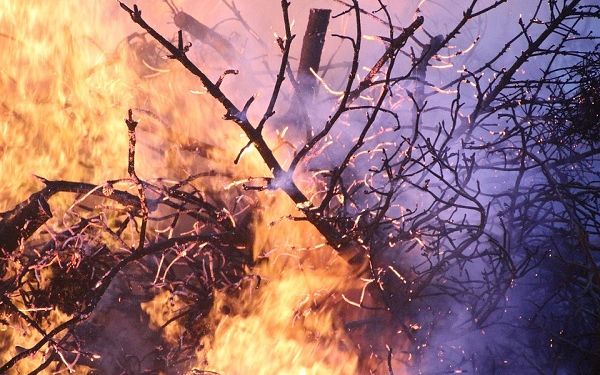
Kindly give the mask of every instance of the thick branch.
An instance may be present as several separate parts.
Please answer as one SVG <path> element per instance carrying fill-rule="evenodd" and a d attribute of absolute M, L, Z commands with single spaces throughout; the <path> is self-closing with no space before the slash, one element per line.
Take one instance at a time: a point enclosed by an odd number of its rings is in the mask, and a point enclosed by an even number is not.
<path fill-rule="evenodd" d="M 52 217 L 52 213 L 48 204 L 48 200 L 55 194 L 59 192 L 67 192 L 83 194 L 89 194 L 111 199 L 127 207 L 136 209 L 140 207 L 140 202 L 137 197 L 127 192 L 115 190 L 108 183 L 102 190 L 99 186 L 91 184 L 58 180 L 56 181 L 51 181 L 38 177 L 47 187 L 33 194 L 27 199 L 16 206 L 13 210 L 0 214 L 1 218 L 0 225 L 0 248 L 8 252 L 14 251 L 18 246 L 20 242 L 28 238 L 32 235 L 48 220 Z"/>
<path fill-rule="evenodd" d="M 300 190 L 294 182 L 291 173 L 283 169 L 260 133 L 259 129 L 255 129 L 247 118 L 245 110 L 240 111 L 227 97 L 216 84 L 211 81 L 201 70 L 188 59 L 186 55 L 189 46 L 183 46 L 182 37 L 180 32 L 178 46 L 173 45 L 143 20 L 141 13 L 136 4 L 131 10 L 125 3 L 119 2 L 122 9 L 128 12 L 133 21 L 145 30 L 171 53 L 170 57 L 179 61 L 186 69 L 199 78 L 209 94 L 219 101 L 227 111 L 225 118 L 234 121 L 246 134 L 274 175 L 272 187 L 281 189 L 298 205 L 305 207 L 309 200 Z M 319 215 L 308 210 L 304 210 L 308 219 L 325 238 L 328 243 L 345 259 L 350 263 L 362 266 L 365 262 L 366 256 L 362 247 L 357 244 L 350 243 L 350 239 Z M 283 6 L 289 6 L 286 0 L 282 0 Z"/>
<path fill-rule="evenodd" d="M 315 95 L 317 80 L 312 72 L 318 72 L 327 29 L 331 12 L 331 9 L 311 9 L 307 27 L 303 42 L 298 70 L 298 79 L 302 95 L 308 98 L 309 103 Z"/>
<path fill-rule="evenodd" d="M 357 99 L 361 93 L 372 85 L 376 77 L 384 66 L 390 59 L 393 56 L 405 45 L 408 40 L 424 22 L 424 18 L 420 16 L 415 19 L 412 24 L 405 28 L 399 36 L 393 39 L 385 52 L 376 63 L 367 75 L 359 84 L 357 88 L 352 91 L 348 98 L 348 102 L 351 102 Z"/>

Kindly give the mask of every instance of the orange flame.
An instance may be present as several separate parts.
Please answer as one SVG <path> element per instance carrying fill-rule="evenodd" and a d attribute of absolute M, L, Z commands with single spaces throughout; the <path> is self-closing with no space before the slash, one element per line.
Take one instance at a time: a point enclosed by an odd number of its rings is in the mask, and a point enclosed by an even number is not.
<path fill-rule="evenodd" d="M 240 137 L 235 125 L 221 121 L 222 114 L 211 98 L 190 93 L 203 91 L 198 82 L 191 82 L 183 69 L 162 59 L 143 36 L 131 33 L 137 31 L 115 3 L 97 2 L 42 1 L 22 2 L 0 0 L 0 84 L 4 93 L 0 108 L 1 192 L 0 211 L 5 211 L 38 189 L 29 174 L 34 173 L 47 178 L 92 182 L 101 185 L 107 180 L 126 176 L 127 132 L 123 120 L 129 107 L 141 118 L 138 140 L 142 145 L 137 167 L 141 178 L 168 176 L 178 178 L 203 170 L 215 170 L 244 178 L 271 174 L 251 148 L 234 171 L 230 165 L 247 140 Z M 351 374 L 369 367 L 347 331 L 344 324 L 367 313 L 345 300 L 363 293 L 364 282 L 324 241 L 316 230 L 307 223 L 285 218 L 299 214 L 292 202 L 281 192 L 266 192 L 259 205 L 264 208 L 255 223 L 254 257 L 262 261 L 250 272 L 261 275 L 262 285 L 257 289 L 251 285 L 216 293 L 214 307 L 206 323 L 211 330 L 200 342 L 196 351 L 197 361 L 191 367 L 231 374 Z M 40 338 L 29 328 L 1 325 L 0 356 L 3 363 L 15 355 L 19 347 L 29 348 Z M 162 293 L 140 307 L 149 315 L 148 330 L 159 330 L 177 311 L 179 300 Z M 229 195 L 230 179 L 217 178 L 202 182 L 202 189 Z M 160 332 L 166 343 L 175 343 L 184 328 L 173 323 Z M 138 1 L 145 15 L 165 15 L 165 8 L 148 1 Z M 73 200 L 67 196 L 53 200 L 54 215 L 59 218 Z M 23 362 L 18 371 L 30 372 L 43 361 L 43 352 Z M 54 309 L 43 328 L 48 330 L 68 318 Z M 88 372 L 84 366 L 74 365 L 70 370 L 80 373 Z M 307 190 L 315 190 L 309 177 Z"/>

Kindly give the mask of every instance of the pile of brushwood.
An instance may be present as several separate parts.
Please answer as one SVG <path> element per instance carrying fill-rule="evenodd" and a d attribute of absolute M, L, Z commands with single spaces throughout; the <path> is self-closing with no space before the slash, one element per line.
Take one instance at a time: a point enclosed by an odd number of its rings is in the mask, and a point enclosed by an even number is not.
<path fill-rule="evenodd" d="M 377 371 L 390 374 L 399 360 L 405 368 L 434 373 L 596 373 L 600 367 L 600 182 L 599 60 L 597 36 L 585 28 L 600 19 L 600 7 L 582 0 L 531 2 L 532 17 L 518 19 L 507 44 L 486 46 L 483 56 L 471 59 L 466 50 L 478 47 L 480 35 L 464 51 L 453 47 L 470 26 L 502 10 L 507 0 L 483 4 L 473 0 L 443 35 L 430 34 L 420 9 L 412 21 L 400 28 L 381 1 L 370 11 L 356 1 L 333 1 L 354 24 L 355 35 L 331 35 L 349 47 L 352 56 L 338 66 L 348 69 L 332 100 L 319 102 L 318 89 L 328 84 L 318 73 L 330 10 L 313 10 L 297 73 L 291 67 L 292 35 L 288 1 L 280 2 L 286 35 L 275 38 L 281 57 L 264 115 L 254 124 L 247 114 L 256 97 L 237 107 L 221 87 L 224 78 L 237 73 L 229 69 L 214 82 L 188 56 L 187 34 L 204 41 L 229 61 L 239 58 L 228 40 L 171 5 L 176 26 L 183 29 L 172 42 L 146 23 L 138 6 L 119 5 L 146 34 L 135 34 L 129 39 L 138 54 L 158 55 L 177 61 L 204 86 L 208 95 L 223 106 L 224 118 L 236 124 L 249 140 L 240 155 L 252 145 L 272 174 L 217 193 L 198 188 L 200 181 L 222 176 L 212 170 L 180 180 L 141 180 L 135 172 L 137 123 L 130 110 L 123 129 L 129 133 L 128 178 L 95 185 L 81 182 L 40 180 L 46 186 L 0 218 L 0 324 L 34 333 L 33 343 L 0 366 L 1 374 L 45 349 L 35 373 L 48 368 L 57 371 L 80 364 L 109 373 L 154 373 L 173 370 L 194 356 L 200 338 L 210 330 L 203 318 L 212 310 L 216 290 L 234 295 L 245 288 L 260 288 L 261 278 L 251 272 L 256 261 L 252 254 L 258 197 L 266 189 L 283 191 L 298 208 L 298 220 L 312 224 L 330 247 L 365 279 L 365 292 L 377 305 L 348 299 L 349 306 L 389 315 L 393 333 L 408 345 L 393 353 L 393 343 L 369 357 L 381 359 Z M 289 166 L 283 167 L 263 134 L 273 116 L 285 82 L 291 85 L 293 108 L 286 115 L 297 137 Z M 181 306 L 177 315 L 143 337 L 138 334 L 150 325 L 142 307 L 164 292 Z M 294 179 L 297 171 L 310 171 L 320 191 L 311 202 Z M 52 218 L 51 196 L 75 194 L 74 203 L 57 219 Z M 177 344 L 163 342 L 160 333 L 175 321 L 186 328 Z M 366 18 L 381 27 L 376 38 L 364 39 L 361 27 Z M 434 75 L 430 67 L 448 60 L 463 69 Z M 347 332 L 378 324 L 375 319 L 345 324 Z M 362 48 L 373 39 L 382 51 L 376 60 Z M 133 348 L 126 356 L 104 344 L 109 336 L 114 346 Z M 333 104 L 322 116 L 308 110 L 318 105 Z M 0 351 L 13 350 L 12 342 L 0 341 Z M 224 0 L 238 18 L 237 7 Z"/>

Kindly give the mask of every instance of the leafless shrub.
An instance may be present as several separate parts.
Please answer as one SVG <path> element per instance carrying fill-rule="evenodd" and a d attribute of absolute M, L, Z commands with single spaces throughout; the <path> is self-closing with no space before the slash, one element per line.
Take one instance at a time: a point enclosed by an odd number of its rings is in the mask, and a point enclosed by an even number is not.
<path fill-rule="evenodd" d="M 294 131 L 307 136 L 281 140 L 297 149 L 287 170 L 282 166 L 264 137 L 288 79 L 292 90 L 300 90 L 289 59 L 292 40 L 288 2 L 281 1 L 286 36 L 277 38 L 282 57 L 268 106 L 258 124 L 248 119 L 254 96 L 241 105 L 234 104 L 220 86 L 225 76 L 214 82 L 187 57 L 190 47 L 181 31 L 174 44 L 146 23 L 138 6 L 120 5 L 138 25 L 165 48 L 165 54 L 182 64 L 224 108 L 225 118 L 239 125 L 273 174 L 260 185 L 246 185 L 247 190 L 281 189 L 297 204 L 303 219 L 318 229 L 330 246 L 371 281 L 365 288 L 375 302 L 372 306 L 361 300 L 347 302 L 361 308 L 385 311 L 412 348 L 393 358 L 392 341 L 379 370 L 392 372 L 396 361 L 416 371 L 465 371 L 485 373 L 556 373 L 560 371 L 591 373 L 599 366 L 599 341 L 598 198 L 598 75 L 597 36 L 579 32 L 583 20 L 597 21 L 600 9 L 583 1 L 537 1 L 530 19 L 520 18 L 513 36 L 482 60 L 470 60 L 468 52 L 451 48 L 469 24 L 501 10 L 507 0 L 486 4 L 472 0 L 454 27 L 444 34 L 430 35 L 425 17 L 418 15 L 409 25 L 398 26 L 382 1 L 375 10 L 355 2 L 336 1 L 355 22 L 355 35 L 330 35 L 351 46 L 350 68 L 339 92 L 320 93 L 333 104 L 317 116 L 309 112 L 311 99 L 296 91 L 292 123 L 303 127 Z M 212 201 L 190 183 L 193 178 L 173 183 L 140 181 L 135 175 L 130 157 L 131 182 L 137 185 L 141 205 L 82 217 L 44 245 L 4 256 L 7 263 L 27 262 L 26 272 L 15 274 L 3 288 L 7 296 L 18 291 L 25 304 L 37 307 L 36 313 L 18 318 L 33 322 L 42 318 L 49 299 L 62 301 L 61 310 L 75 316 L 44 336 L 38 345 L 19 354 L 1 368 L 5 370 L 90 315 L 117 274 L 129 264 L 160 261 L 155 280 L 186 300 L 189 327 L 199 322 L 190 317 L 204 314 L 211 309 L 211 289 L 238 289 L 248 279 L 243 269 L 254 262 L 248 250 L 251 241 L 247 215 L 253 207 Z M 365 43 L 362 27 L 366 14 L 377 21 L 383 50 L 366 75 L 359 74 Z M 148 220 L 158 220 L 173 231 L 184 216 L 196 224 L 182 235 L 149 239 L 144 230 Z M 311 171 L 319 191 L 309 198 L 295 182 L 295 175 Z M 432 67 L 444 58 L 462 69 L 456 73 L 433 74 Z M 124 231 L 133 220 L 139 222 L 139 245 Z M 36 274 L 43 269 L 51 273 L 49 286 L 43 286 Z M 160 205 L 169 207 L 170 213 L 160 217 L 147 216 Z M 16 311 L 10 297 L 4 297 L 4 309 Z M 186 345 L 173 349 L 172 356 L 184 356 Z M 109 250 L 111 242 L 120 243 L 123 253 Z M 60 297 L 67 291 L 76 297 L 74 302 Z M 334 86 L 324 78 L 317 77 L 322 86 Z M 485 42 L 476 37 L 469 48 Z M 89 280 L 73 288 L 74 280 Z M 58 264 L 67 272 L 55 273 Z"/>

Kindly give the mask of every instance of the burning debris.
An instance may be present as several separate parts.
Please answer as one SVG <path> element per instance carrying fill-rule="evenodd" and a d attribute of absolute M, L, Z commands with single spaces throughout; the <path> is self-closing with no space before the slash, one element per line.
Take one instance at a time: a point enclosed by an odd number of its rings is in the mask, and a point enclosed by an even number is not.
<path fill-rule="evenodd" d="M 7 94 L 0 109 L 5 130 L 0 139 L 5 200 L 0 218 L 0 373 L 215 374 L 323 374 L 596 373 L 600 365 L 598 292 L 600 288 L 597 141 L 597 37 L 593 34 L 600 8 L 583 0 L 564 2 L 456 2 L 456 12 L 426 0 L 414 4 L 332 0 L 325 9 L 310 9 L 283 1 L 259 23 L 252 6 L 226 1 L 200 8 L 171 1 L 148 3 L 84 4 L 72 14 L 44 4 L 6 4 L 0 37 L 6 69 L 0 72 L 0 83 Z M 22 172 L 39 174 L 44 188 L 27 185 Z M 501 16 L 515 27 L 498 29 L 486 20 Z M 168 14 L 177 31 L 162 28 Z M 90 15 L 84 26 L 73 22 L 81 14 Z M 116 31 L 97 33 L 110 20 Z M 33 138 L 39 143 L 34 155 L 29 151 Z M 522 7 L 520 16 L 511 14 L 509 7 Z M 294 36 L 299 30 L 306 36 L 300 43 Z"/>

